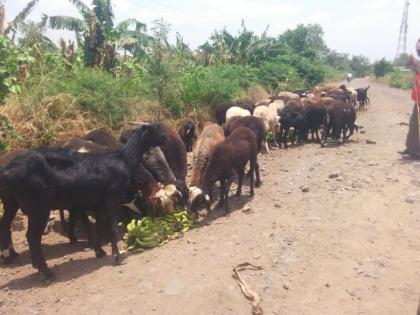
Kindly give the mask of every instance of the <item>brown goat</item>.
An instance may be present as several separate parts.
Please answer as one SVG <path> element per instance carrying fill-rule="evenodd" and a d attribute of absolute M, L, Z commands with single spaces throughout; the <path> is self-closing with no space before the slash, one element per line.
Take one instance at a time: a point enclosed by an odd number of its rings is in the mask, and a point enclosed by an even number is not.
<path fill-rule="evenodd" d="M 253 131 L 257 137 L 258 152 L 261 152 L 263 147 L 267 145 L 266 138 L 267 133 L 265 128 L 264 123 L 261 118 L 253 116 L 247 116 L 243 117 L 234 117 L 230 119 L 227 123 L 225 127 L 225 135 L 228 136 L 236 129 L 242 127 L 246 127 Z M 268 153 L 270 151 L 266 149 Z"/>
<path fill-rule="evenodd" d="M 189 191 L 188 208 L 193 211 L 196 211 L 200 208 L 205 207 L 209 208 L 209 200 L 206 200 L 206 196 L 199 187 L 202 179 L 202 174 L 208 162 L 212 149 L 218 144 L 224 141 L 225 137 L 223 129 L 218 124 L 208 123 L 204 128 L 197 141 L 194 151 L 193 168 Z"/>
<path fill-rule="evenodd" d="M 240 196 L 242 187 L 245 169 L 248 162 L 250 162 L 250 169 L 249 173 L 250 181 L 250 195 L 254 196 L 254 171 L 256 175 L 256 180 L 255 185 L 259 188 L 260 182 L 259 167 L 257 157 L 258 153 L 257 144 L 257 137 L 249 128 L 241 127 L 232 132 L 223 142 L 216 145 L 210 155 L 209 161 L 203 173 L 201 187 L 205 194 L 212 194 L 212 188 L 216 181 L 219 181 L 221 190 L 219 205 L 225 209 L 225 213 L 229 211 L 228 200 L 228 193 L 235 174 L 238 174 L 238 188 L 235 196 Z"/>
<path fill-rule="evenodd" d="M 111 134 L 111 132 L 104 128 L 98 128 L 100 129 L 95 129 L 87 133 L 83 138 L 83 139 L 91 141 L 99 145 L 104 146 L 110 148 L 118 148 L 122 147 L 121 143 Z"/>

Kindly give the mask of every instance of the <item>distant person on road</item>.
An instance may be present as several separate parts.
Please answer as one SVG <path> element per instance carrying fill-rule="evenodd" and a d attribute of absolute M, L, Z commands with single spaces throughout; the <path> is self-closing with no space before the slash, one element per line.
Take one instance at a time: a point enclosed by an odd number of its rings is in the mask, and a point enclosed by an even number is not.
<path fill-rule="evenodd" d="M 407 154 L 416 159 L 420 159 L 420 125 L 419 121 L 420 117 L 419 113 L 420 109 L 420 61 L 413 56 L 411 56 L 408 62 L 408 66 L 413 69 L 416 74 L 416 79 L 413 88 L 412 92 L 411 97 L 415 104 L 410 118 L 409 125 L 409 130 L 407 135 L 406 144 L 406 149 L 398 153 Z M 416 48 L 417 54 L 420 58 L 420 38 L 416 43 Z"/>
<path fill-rule="evenodd" d="M 351 82 L 352 78 L 352 73 L 347 73 L 346 78 L 348 82 Z"/>

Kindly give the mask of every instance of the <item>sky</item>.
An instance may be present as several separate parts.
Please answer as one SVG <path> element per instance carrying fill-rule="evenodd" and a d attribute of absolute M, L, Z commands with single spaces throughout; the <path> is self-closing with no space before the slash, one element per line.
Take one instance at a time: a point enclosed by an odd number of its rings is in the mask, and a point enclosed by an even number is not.
<path fill-rule="evenodd" d="M 147 24 L 150 32 L 154 20 L 162 18 L 171 25 L 170 41 L 174 41 L 176 32 L 179 32 L 192 49 L 196 48 L 207 40 L 215 29 L 221 30 L 225 27 L 230 32 L 234 34 L 239 31 L 243 18 L 248 29 L 260 34 L 269 26 L 268 34 L 275 37 L 288 29 L 293 28 L 299 24 L 317 23 L 321 25 L 324 31 L 324 38 L 329 48 L 334 50 L 352 55 L 365 55 L 372 61 L 385 57 L 389 60 L 395 58 L 404 4 L 404 0 L 363 0 L 343 1 L 319 0 L 315 1 L 303 0 L 234 0 L 114 0 L 113 5 L 116 22 L 131 18 L 135 18 Z M 30 20 L 39 21 L 43 13 L 51 16 L 60 15 L 79 16 L 77 11 L 68 0 L 40 0 L 38 4 L 29 17 Z M 412 1 L 409 13 L 408 44 L 408 53 L 413 53 L 416 39 L 420 37 L 420 1 Z M 9 21 L 20 12 L 29 0 L 3 0 L 6 7 L 6 21 Z M 71 32 L 48 30 L 47 35 L 56 42 L 61 37 L 68 39 L 73 37 Z M 91 0 L 86 0 L 85 4 L 90 4 Z"/>

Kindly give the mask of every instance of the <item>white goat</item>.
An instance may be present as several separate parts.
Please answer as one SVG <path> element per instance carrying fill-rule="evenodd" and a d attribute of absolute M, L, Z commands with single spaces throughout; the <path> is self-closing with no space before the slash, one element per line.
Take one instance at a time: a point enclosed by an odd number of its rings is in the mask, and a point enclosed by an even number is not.
<path fill-rule="evenodd" d="M 286 97 L 290 99 L 295 99 L 300 98 L 299 95 L 289 92 L 282 92 L 277 95 L 280 97 Z"/>
<path fill-rule="evenodd" d="M 277 113 L 277 105 L 273 104 L 271 107 L 265 106 L 264 105 L 256 107 L 253 115 L 262 119 L 266 131 L 271 131 L 273 135 L 275 145 L 278 146 L 277 139 L 276 141 L 276 136 L 279 125 L 279 116 Z M 265 143 L 266 150 L 268 153 L 270 152 L 268 147 L 267 140 Z"/>
<path fill-rule="evenodd" d="M 229 119 L 236 116 L 244 117 L 245 116 L 251 116 L 251 114 L 249 111 L 236 106 L 232 106 L 234 107 L 229 108 L 226 113 L 226 120 L 224 121 L 228 122 Z"/>

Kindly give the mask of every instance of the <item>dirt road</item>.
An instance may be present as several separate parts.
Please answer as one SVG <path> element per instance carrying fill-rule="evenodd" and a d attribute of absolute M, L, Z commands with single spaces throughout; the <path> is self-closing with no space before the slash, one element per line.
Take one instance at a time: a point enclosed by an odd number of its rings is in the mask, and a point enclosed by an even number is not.
<path fill-rule="evenodd" d="M 343 146 L 321 149 L 316 143 L 286 150 L 274 150 L 272 154 L 261 158 L 263 185 L 249 201 L 246 189 L 244 198 L 235 203 L 235 209 L 228 217 L 215 210 L 209 217 L 207 225 L 189 232 L 185 237 L 153 250 L 128 256 L 122 265 L 113 268 L 110 257 L 100 260 L 95 259 L 92 252 L 70 247 L 64 237 L 49 235 L 44 238 L 46 258 L 58 276 L 57 282 L 47 286 L 30 266 L 24 232 L 15 232 L 19 251 L 23 252 L 18 265 L 0 268 L 0 314 L 167 314 L 250 314 L 252 309 L 232 277 L 232 268 L 243 261 L 263 266 L 263 270 L 243 273 L 247 282 L 262 298 L 264 314 L 415 314 L 420 291 L 420 161 L 403 160 L 396 151 L 403 148 L 407 127 L 401 124 L 407 122 L 412 105 L 408 93 L 370 82 L 370 94 L 372 106 L 358 117 L 358 124 L 364 127 L 352 142 Z M 249 213 L 242 212 L 245 202 L 252 208 Z M 356 87 L 368 84 L 359 80 L 351 84 Z M 366 138 L 377 143 L 366 144 Z"/>

